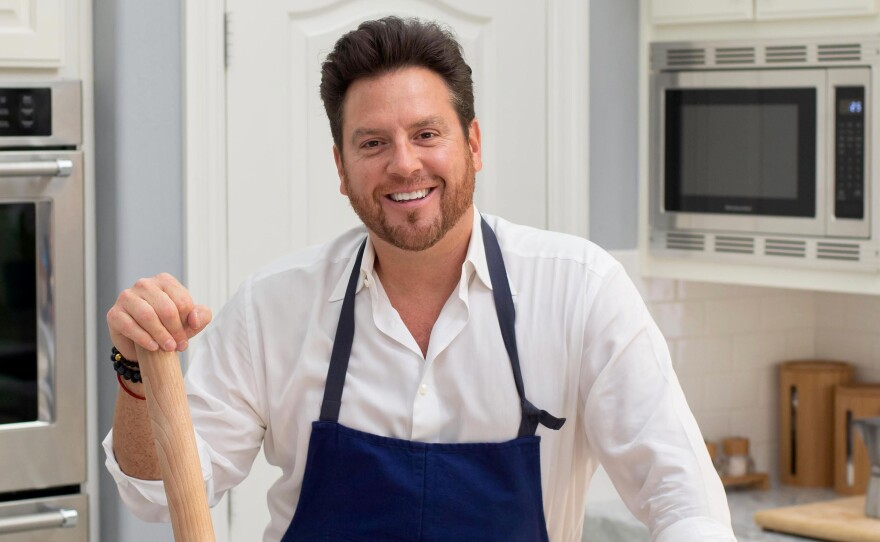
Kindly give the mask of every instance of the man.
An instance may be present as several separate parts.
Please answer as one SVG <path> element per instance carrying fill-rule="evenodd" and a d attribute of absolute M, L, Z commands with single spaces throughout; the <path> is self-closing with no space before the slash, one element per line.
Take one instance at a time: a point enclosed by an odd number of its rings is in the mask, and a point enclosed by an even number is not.
<path fill-rule="evenodd" d="M 264 540 L 382 541 L 387 540 L 580 541 L 586 487 L 600 461 L 632 511 L 650 527 L 654 539 L 666 541 L 733 541 L 725 495 L 673 372 L 665 343 L 621 265 L 586 240 L 515 225 L 477 212 L 472 201 L 476 173 L 482 168 L 480 126 L 474 115 L 471 73 L 454 38 L 432 23 L 388 18 L 367 22 L 338 41 L 323 66 L 321 93 L 330 122 L 340 186 L 364 224 L 327 244 L 293 254 L 250 277 L 203 336 L 203 347 L 186 376 L 208 498 L 212 504 L 245 477 L 262 443 L 268 461 L 283 471 L 267 497 L 272 519 Z M 134 342 L 148 349 L 180 350 L 211 321 L 211 310 L 196 304 L 172 276 L 143 279 L 122 293 L 107 315 L 111 338 L 120 353 L 116 363 L 123 375 L 138 381 Z M 140 383 L 121 379 L 116 421 L 105 442 L 108 466 L 125 501 L 145 520 L 168 520 Z"/>

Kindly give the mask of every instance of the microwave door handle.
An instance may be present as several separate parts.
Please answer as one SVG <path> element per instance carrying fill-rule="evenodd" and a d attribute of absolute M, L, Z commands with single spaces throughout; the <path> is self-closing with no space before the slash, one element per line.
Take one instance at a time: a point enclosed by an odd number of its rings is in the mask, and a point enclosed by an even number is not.
<path fill-rule="evenodd" d="M 24 532 L 50 528 L 67 528 L 77 526 L 78 514 L 76 510 L 70 509 L 59 509 L 40 513 L 22 515 L 4 518 L 0 518 L 0 535 L 20 532 Z"/>
<path fill-rule="evenodd" d="M 56 159 L 54 160 L 11 162 L 0 162 L 0 177 L 67 177 L 72 173 L 73 167 L 73 161 L 65 159 Z"/>

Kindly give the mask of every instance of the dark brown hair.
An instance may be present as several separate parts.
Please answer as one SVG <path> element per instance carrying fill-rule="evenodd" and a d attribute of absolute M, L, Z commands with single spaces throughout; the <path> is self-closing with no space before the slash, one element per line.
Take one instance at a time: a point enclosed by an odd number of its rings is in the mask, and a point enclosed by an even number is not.
<path fill-rule="evenodd" d="M 341 152 L 342 144 L 343 102 L 349 86 L 358 79 L 377 76 L 406 67 L 415 66 L 430 69 L 443 78 L 449 90 L 452 103 L 464 132 L 467 137 L 469 124 L 475 118 L 471 69 L 464 61 L 461 47 L 451 32 L 442 28 L 436 23 L 391 16 L 361 23 L 357 29 L 344 35 L 338 40 L 322 65 L 320 92 L 329 121 L 334 142 Z"/>

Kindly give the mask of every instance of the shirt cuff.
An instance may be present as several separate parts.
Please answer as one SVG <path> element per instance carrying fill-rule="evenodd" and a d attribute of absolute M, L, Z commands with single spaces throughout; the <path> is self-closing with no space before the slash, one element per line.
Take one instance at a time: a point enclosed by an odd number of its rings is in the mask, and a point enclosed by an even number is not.
<path fill-rule="evenodd" d="M 113 446 L 113 433 L 111 429 L 102 443 L 106 455 L 105 466 L 115 481 L 121 498 L 135 516 L 145 521 L 152 522 L 170 522 L 170 517 L 164 485 L 161 480 L 143 480 L 126 475 L 121 469 L 115 457 Z M 214 504 L 210 498 L 213 493 L 213 480 L 211 475 L 210 458 L 206 443 L 196 434 L 196 440 L 203 480 L 204 480 L 209 503 Z"/>
<path fill-rule="evenodd" d="M 654 542 L 737 542 L 735 537 L 730 527 L 724 525 L 719 521 L 710 517 L 693 517 L 680 520 L 665 528 L 654 538 Z"/>

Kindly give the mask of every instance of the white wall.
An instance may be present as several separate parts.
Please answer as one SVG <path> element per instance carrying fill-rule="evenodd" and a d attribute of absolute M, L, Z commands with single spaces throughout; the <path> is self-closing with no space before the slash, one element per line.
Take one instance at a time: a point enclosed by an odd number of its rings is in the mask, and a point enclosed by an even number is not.
<path fill-rule="evenodd" d="M 101 439 L 111 427 L 118 385 L 109 366 L 109 343 L 104 316 L 120 291 L 129 286 L 138 278 L 166 271 L 181 277 L 183 269 L 181 71 L 181 4 L 174 0 L 143 2 L 117 2 L 113 0 L 94 0 L 94 39 L 97 259 L 97 312 L 96 321 L 98 352 L 98 434 Z M 101 540 L 105 542 L 173 541 L 170 525 L 145 523 L 135 518 L 119 499 L 115 484 L 103 468 L 103 456 L 101 452 L 100 484 Z"/>

